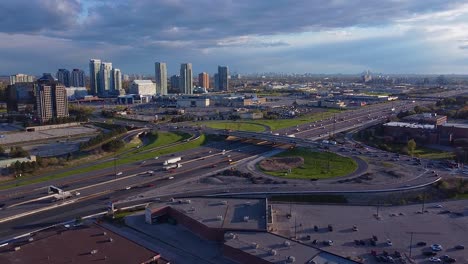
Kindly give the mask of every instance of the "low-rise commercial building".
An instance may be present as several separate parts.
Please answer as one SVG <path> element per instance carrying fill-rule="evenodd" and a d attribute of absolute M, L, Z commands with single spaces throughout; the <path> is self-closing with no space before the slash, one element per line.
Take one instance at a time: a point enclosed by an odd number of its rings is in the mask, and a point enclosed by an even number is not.
<path fill-rule="evenodd" d="M 209 107 L 210 105 L 210 100 L 208 97 L 202 96 L 182 96 L 178 98 L 177 99 L 177 107 L 185 108 L 186 107 Z"/>

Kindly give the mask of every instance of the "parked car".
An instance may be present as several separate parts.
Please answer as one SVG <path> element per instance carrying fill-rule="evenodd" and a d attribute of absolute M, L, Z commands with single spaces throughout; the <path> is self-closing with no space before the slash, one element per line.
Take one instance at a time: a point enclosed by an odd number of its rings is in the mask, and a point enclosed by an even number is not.
<path fill-rule="evenodd" d="M 432 246 L 431 244 L 431 249 L 434 251 L 439 251 L 443 250 L 443 247 L 439 244 L 433 244 Z"/>
<path fill-rule="evenodd" d="M 463 250 L 465 248 L 464 245 L 456 245 L 454 248 L 458 250 Z"/>

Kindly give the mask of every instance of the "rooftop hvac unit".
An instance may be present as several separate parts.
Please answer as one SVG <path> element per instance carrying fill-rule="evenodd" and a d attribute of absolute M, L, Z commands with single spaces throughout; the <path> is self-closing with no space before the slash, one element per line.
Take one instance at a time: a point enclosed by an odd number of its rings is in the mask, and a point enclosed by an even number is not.
<path fill-rule="evenodd" d="M 288 256 L 287 258 L 287 262 L 290 263 L 291 263 L 295 262 L 296 258 L 293 256 Z"/>
<path fill-rule="evenodd" d="M 252 242 L 254 243 L 251 243 L 252 248 L 254 249 L 258 249 L 259 247 L 258 243 Z"/>
<path fill-rule="evenodd" d="M 284 246 L 289 247 L 291 245 L 290 241 L 285 240 L 283 243 Z"/>
<path fill-rule="evenodd" d="M 249 220 L 249 216 L 244 216 L 243 218 L 244 222 L 248 222 Z"/>
<path fill-rule="evenodd" d="M 96 249 L 93 250 L 89 253 L 93 255 L 98 253 L 98 250 Z"/>
<path fill-rule="evenodd" d="M 183 201 L 187 204 L 191 204 L 191 200 L 188 199 L 188 200 Z"/>
<path fill-rule="evenodd" d="M 269 252 L 270 255 L 272 256 L 276 256 L 277 255 L 277 251 L 273 249 L 272 248 Z"/>
<path fill-rule="evenodd" d="M 230 240 L 231 239 L 235 239 L 236 237 L 237 236 L 233 233 L 226 233 L 225 235 L 225 239 Z"/>
<path fill-rule="evenodd" d="M 223 220 L 223 216 L 220 215 L 215 218 L 219 221 L 222 221 Z"/>

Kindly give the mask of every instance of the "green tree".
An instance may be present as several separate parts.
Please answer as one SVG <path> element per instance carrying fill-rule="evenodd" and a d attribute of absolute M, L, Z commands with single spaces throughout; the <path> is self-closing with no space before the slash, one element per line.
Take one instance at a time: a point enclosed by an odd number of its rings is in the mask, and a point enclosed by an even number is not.
<path fill-rule="evenodd" d="M 412 156 L 416 148 L 416 141 L 415 143 L 414 139 L 412 139 L 408 141 L 407 144 L 408 151 Z"/>

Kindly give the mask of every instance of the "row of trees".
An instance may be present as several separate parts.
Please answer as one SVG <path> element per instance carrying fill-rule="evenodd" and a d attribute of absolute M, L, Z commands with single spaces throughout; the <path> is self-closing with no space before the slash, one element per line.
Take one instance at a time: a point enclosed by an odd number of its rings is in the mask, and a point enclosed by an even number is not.
<path fill-rule="evenodd" d="M 18 158 L 25 157 L 29 156 L 29 152 L 25 150 L 21 147 L 11 147 L 9 152 L 8 155 L 7 154 L 5 149 L 1 146 L 0 147 L 0 155 L 3 156 L 8 156 L 13 158 Z"/>
<path fill-rule="evenodd" d="M 126 128 L 122 126 L 117 126 L 119 127 L 114 127 L 110 132 L 106 133 L 101 133 L 85 142 L 84 142 L 80 144 L 80 150 L 83 150 L 100 144 L 114 137 L 127 132 Z"/>

